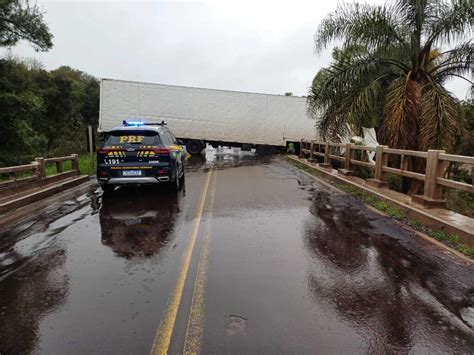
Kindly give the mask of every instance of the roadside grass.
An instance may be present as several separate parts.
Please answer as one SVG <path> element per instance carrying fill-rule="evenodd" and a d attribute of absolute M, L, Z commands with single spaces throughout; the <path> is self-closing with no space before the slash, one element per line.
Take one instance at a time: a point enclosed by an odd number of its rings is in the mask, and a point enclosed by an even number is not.
<path fill-rule="evenodd" d="M 92 158 L 90 154 L 83 154 L 79 156 L 79 165 L 81 174 L 86 175 L 95 175 L 96 173 L 96 154 L 92 154 Z"/>
<path fill-rule="evenodd" d="M 471 258 L 474 259 L 474 248 L 461 243 L 458 235 L 445 232 L 440 230 L 436 230 L 426 227 L 420 221 L 409 218 L 404 211 L 391 205 L 387 202 L 377 197 L 370 195 L 363 190 L 354 186 L 338 183 L 334 186 L 345 192 L 391 217 L 408 225 L 415 230 L 422 232 L 433 238 Z M 301 163 L 288 159 L 287 160 L 292 164 L 313 175 L 315 175 L 314 170 Z"/>
<path fill-rule="evenodd" d="M 79 167 L 81 175 L 95 175 L 96 171 L 96 155 L 93 153 L 92 157 L 88 154 L 80 154 L 79 157 Z M 48 164 L 46 167 L 46 175 L 49 176 L 57 174 L 56 164 Z M 63 172 L 71 171 L 72 167 L 71 161 L 65 161 L 62 165 Z"/>

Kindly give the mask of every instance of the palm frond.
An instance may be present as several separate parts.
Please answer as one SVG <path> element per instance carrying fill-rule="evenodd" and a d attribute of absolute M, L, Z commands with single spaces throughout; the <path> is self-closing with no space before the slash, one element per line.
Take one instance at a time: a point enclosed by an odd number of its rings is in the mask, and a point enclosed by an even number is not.
<path fill-rule="evenodd" d="M 383 123 L 380 129 L 381 137 L 390 146 L 405 149 L 422 149 L 427 147 L 450 146 L 456 136 L 455 109 L 451 95 L 442 86 L 446 79 L 459 77 L 472 83 L 466 76 L 472 75 L 473 61 L 472 29 L 473 21 L 472 0 L 396 0 L 388 5 L 342 4 L 320 24 L 315 35 L 315 47 L 318 52 L 334 41 L 341 40 L 341 48 L 333 56 L 335 60 L 330 66 L 321 71 L 321 76 L 313 82 L 308 98 L 308 112 L 314 117 L 319 119 L 322 132 L 330 135 L 339 130 L 345 130 L 348 123 L 356 126 L 364 124 L 383 108 Z M 441 52 L 442 44 L 458 44 L 449 51 Z M 459 43 L 466 36 L 468 41 Z"/>
<path fill-rule="evenodd" d="M 356 4 L 343 4 L 338 7 L 337 10 L 324 19 L 318 28 L 314 38 L 316 51 L 320 51 L 330 43 L 335 40 L 342 39 L 346 47 L 357 44 L 372 49 L 378 48 L 381 46 L 390 45 L 394 42 L 406 46 L 408 33 L 401 23 L 393 17 L 393 13 L 389 7 L 354 3 Z"/>
<path fill-rule="evenodd" d="M 460 102 L 449 93 L 444 87 L 433 81 L 429 81 L 422 87 L 422 97 L 421 106 L 422 110 L 420 118 L 420 147 L 422 150 L 433 149 L 444 149 L 451 151 L 455 145 L 456 137 L 462 136 L 463 120 L 463 115 Z"/>
<path fill-rule="evenodd" d="M 308 93 L 308 114 L 319 121 L 319 129 L 323 137 L 334 137 L 337 133 L 342 134 L 346 129 L 348 123 L 356 128 L 372 126 L 380 115 L 383 92 L 383 83 L 391 79 L 393 69 L 377 60 L 366 58 L 351 62 L 338 62 L 318 72 Z"/>
<path fill-rule="evenodd" d="M 317 126 L 319 130 L 321 137 L 327 140 L 333 141 L 337 142 L 339 140 L 338 135 L 345 136 L 348 132 L 347 123 L 348 125 L 349 117 L 343 103 L 343 105 L 333 105 L 329 107 L 323 112 L 319 118 Z"/>
<path fill-rule="evenodd" d="M 452 49 L 441 54 L 434 65 L 431 65 L 427 68 L 430 75 L 437 80 L 443 81 L 451 75 L 460 76 L 466 75 L 467 76 L 471 75 L 473 62 L 474 46 L 470 40 Z"/>
<path fill-rule="evenodd" d="M 445 1 L 439 1 L 437 5 L 432 7 L 430 16 L 426 19 L 425 33 L 427 38 L 427 44 L 435 43 L 442 44 L 446 43 L 449 44 L 458 41 L 463 38 L 472 39 L 472 29 L 474 21 L 474 17 L 472 0 L 454 0 L 449 2 Z"/>
<path fill-rule="evenodd" d="M 417 146 L 418 118 L 420 114 L 421 102 L 421 85 L 416 81 L 411 79 L 410 74 L 407 76 L 403 76 L 393 81 L 388 89 L 384 106 L 384 123 L 381 129 L 381 135 L 383 140 L 393 147 L 404 149 L 412 149 Z"/>

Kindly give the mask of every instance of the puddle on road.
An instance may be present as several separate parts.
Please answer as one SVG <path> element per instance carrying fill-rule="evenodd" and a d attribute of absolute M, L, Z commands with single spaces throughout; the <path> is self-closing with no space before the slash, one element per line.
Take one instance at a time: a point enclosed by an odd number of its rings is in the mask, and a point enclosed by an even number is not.
<path fill-rule="evenodd" d="M 52 324 L 61 328 L 61 313 L 66 320 L 72 316 L 67 313 L 76 311 L 74 321 L 86 328 L 88 323 L 77 314 L 79 308 L 84 307 L 84 313 L 90 317 L 88 307 L 95 307 L 105 301 L 102 311 L 110 304 L 137 298 L 139 305 L 126 321 L 132 322 L 138 318 L 140 310 L 147 309 L 157 302 L 150 301 L 149 293 L 156 294 L 156 283 L 151 275 L 158 276 L 157 262 L 150 258 L 158 253 L 168 241 L 175 227 L 176 216 L 180 211 L 178 195 L 170 191 L 143 188 L 119 189 L 115 193 L 103 195 L 101 191 L 92 187 L 87 193 L 80 192 L 75 197 L 56 202 L 38 213 L 34 220 L 27 222 L 28 228 L 17 226 L 3 233 L 0 240 L 0 353 L 29 353 L 38 348 L 47 334 L 53 338 L 61 331 L 50 327 L 40 328 L 51 314 L 60 314 Z M 73 302 L 78 297 L 88 297 L 86 302 Z M 117 325 L 116 330 L 127 326 L 123 322 Z M 69 333 L 69 339 L 81 335 Z M 64 312 L 64 305 L 72 309 Z M 97 327 L 99 323 L 92 321 L 93 327 Z M 22 342 L 17 341 L 20 333 Z M 135 307 L 132 300 L 129 306 Z"/>
<path fill-rule="evenodd" d="M 158 204 L 153 189 L 122 188 L 111 194 L 107 194 L 103 196 L 100 214 L 101 236 L 102 243 L 112 249 L 117 255 L 128 258 L 140 257 L 150 257 L 159 251 L 167 242 L 170 235 L 174 229 L 176 215 L 180 212 L 178 196 L 174 191 L 160 191 L 160 200 Z"/>
<path fill-rule="evenodd" d="M 226 318 L 226 322 L 225 327 L 227 335 L 231 336 L 238 335 L 244 335 L 247 327 L 247 323 L 248 319 L 244 317 L 236 315 L 230 315 Z"/>
<path fill-rule="evenodd" d="M 306 223 L 305 244 L 314 267 L 308 271 L 307 280 L 314 302 L 325 305 L 332 312 L 359 331 L 367 339 L 371 352 L 382 353 L 387 351 L 404 352 L 409 350 L 466 353 L 474 348 L 474 332 L 472 322 L 472 307 L 474 303 L 474 288 L 473 269 L 460 264 L 449 263 L 426 250 L 426 245 L 409 232 L 402 229 L 390 219 L 371 212 L 359 201 L 345 194 L 332 193 L 319 189 L 313 193 L 311 212 L 314 217 Z"/>

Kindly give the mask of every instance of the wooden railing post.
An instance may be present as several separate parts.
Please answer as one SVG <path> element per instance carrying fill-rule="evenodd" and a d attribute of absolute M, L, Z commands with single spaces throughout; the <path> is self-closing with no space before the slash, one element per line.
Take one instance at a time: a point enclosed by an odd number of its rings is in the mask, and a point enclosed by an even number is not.
<path fill-rule="evenodd" d="M 380 145 L 376 147 L 376 151 L 374 173 L 374 179 L 367 179 L 366 182 L 368 185 L 379 188 L 384 188 L 388 187 L 388 182 L 385 181 L 385 174 L 383 171 L 383 167 L 388 165 L 388 154 L 384 153 L 384 149 L 389 147 L 387 146 Z"/>
<path fill-rule="evenodd" d="M 39 157 L 34 159 L 37 164 L 37 179 L 39 180 L 43 180 L 46 176 L 45 161 L 43 157 Z"/>
<path fill-rule="evenodd" d="M 72 159 L 71 162 L 71 166 L 73 171 L 77 171 L 77 175 L 80 175 L 80 171 L 78 158 L 78 154 L 73 154 L 71 155 Z"/>
<path fill-rule="evenodd" d="M 443 176 L 445 165 L 439 161 L 439 154 L 446 152 L 443 150 L 428 150 L 427 154 L 426 173 L 424 188 L 424 196 L 430 199 L 437 200 L 442 199 L 442 186 L 437 184 L 437 178 Z"/>
<path fill-rule="evenodd" d="M 305 143 L 304 139 L 301 139 L 300 143 L 299 158 L 302 158 L 300 159 L 304 158 L 304 152 L 303 154 L 304 145 L 304 141 Z"/>
<path fill-rule="evenodd" d="M 324 163 L 319 165 L 324 168 L 331 168 L 332 170 L 332 166 L 330 158 L 329 159 L 330 149 L 329 142 L 325 142 L 324 155 Z"/>
<path fill-rule="evenodd" d="M 58 161 L 54 164 L 56 164 L 56 173 L 58 174 L 63 172 L 62 167 L 62 161 Z"/>
<path fill-rule="evenodd" d="M 310 162 L 314 162 L 314 156 L 313 152 L 314 146 L 314 140 L 311 140 L 310 145 L 310 151 L 309 160 Z"/>
<path fill-rule="evenodd" d="M 347 171 L 351 170 L 350 167 L 350 160 L 352 157 L 351 144 L 349 143 L 346 144 L 345 157 L 345 168 Z"/>
<path fill-rule="evenodd" d="M 351 160 L 353 156 L 352 151 L 353 153 L 352 146 L 350 143 L 347 143 L 345 149 L 345 154 L 344 152 L 345 160 L 344 169 L 338 169 L 338 172 L 348 176 L 350 175 L 354 175 L 354 172 L 350 169 L 351 167 L 350 159 Z"/>
<path fill-rule="evenodd" d="M 428 150 L 426 161 L 426 168 L 424 184 L 424 191 L 423 195 L 416 195 L 412 196 L 412 201 L 419 203 L 428 208 L 439 207 L 445 207 L 445 201 L 443 198 L 443 191 L 442 186 L 437 183 L 437 178 L 443 177 L 445 166 L 445 162 L 439 160 L 439 154 L 446 152 L 443 150 Z"/>

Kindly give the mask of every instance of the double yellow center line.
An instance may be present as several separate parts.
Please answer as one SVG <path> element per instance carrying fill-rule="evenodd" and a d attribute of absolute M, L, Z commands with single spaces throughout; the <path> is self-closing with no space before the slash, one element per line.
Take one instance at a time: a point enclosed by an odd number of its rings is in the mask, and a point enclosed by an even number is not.
<path fill-rule="evenodd" d="M 185 284 L 198 234 L 206 200 L 207 194 L 212 176 L 216 173 L 212 169 L 207 175 L 199 201 L 197 213 L 189 241 L 182 255 L 180 270 L 175 288 L 173 290 L 166 311 L 155 336 L 151 353 L 155 355 L 168 353 L 169 348 L 181 301 Z M 199 353 L 200 345 L 202 334 L 203 308 L 203 299 L 205 278 L 207 266 L 209 235 L 210 230 L 206 230 L 206 235 L 203 241 L 203 247 L 200 258 L 189 320 L 187 330 L 184 349 L 185 353 Z M 213 192 L 210 211 L 211 211 L 214 198 Z"/>

